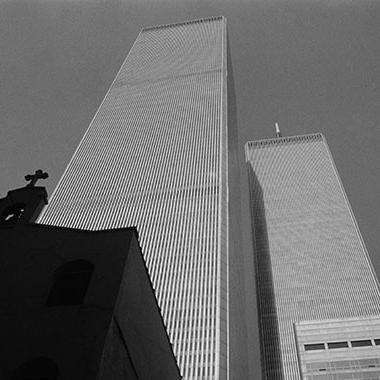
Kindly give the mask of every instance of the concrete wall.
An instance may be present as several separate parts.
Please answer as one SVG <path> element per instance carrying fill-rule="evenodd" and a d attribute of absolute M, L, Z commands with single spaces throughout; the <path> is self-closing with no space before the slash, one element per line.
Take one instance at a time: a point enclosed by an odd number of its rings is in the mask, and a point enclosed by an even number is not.
<path fill-rule="evenodd" d="M 120 329 L 115 320 L 113 320 L 108 332 L 101 362 L 99 373 L 97 379 L 99 380 L 103 379 L 122 380 L 139 380 L 130 355 L 126 348 L 125 342 L 124 342 L 120 333 Z"/>
<path fill-rule="evenodd" d="M 26 361 L 38 356 L 45 356 L 54 360 L 59 367 L 60 379 L 94 379 L 97 373 L 104 344 L 111 320 L 124 266 L 126 256 L 124 247 L 128 247 L 130 237 L 133 231 L 94 233 L 34 225 L 0 228 L 0 335 L 3 343 L 0 347 L 0 379 L 9 379 L 14 369 Z M 80 258 L 91 261 L 95 267 L 83 305 L 46 307 L 46 301 L 53 283 L 55 270 L 65 262 Z"/>
<path fill-rule="evenodd" d="M 139 247 L 134 228 L 93 232 L 39 225 L 0 226 L 0 336 L 3 343 L 0 347 L 0 380 L 10 379 L 14 370 L 28 360 L 42 356 L 53 360 L 58 367 L 60 380 L 110 380 L 132 380 L 179 379 L 180 375 L 159 311 Z M 55 278 L 55 272 L 63 264 L 76 259 L 89 260 L 95 267 L 83 303 L 78 305 L 45 306 Z"/>

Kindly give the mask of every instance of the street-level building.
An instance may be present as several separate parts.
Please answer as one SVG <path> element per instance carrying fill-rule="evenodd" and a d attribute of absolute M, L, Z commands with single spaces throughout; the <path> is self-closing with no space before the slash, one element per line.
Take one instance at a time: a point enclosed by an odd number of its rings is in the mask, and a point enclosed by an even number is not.
<path fill-rule="evenodd" d="M 45 187 L 25 187 L 8 192 L 7 197 L 0 199 L 0 358 L 0 380 L 44 379 L 49 380 L 160 380 L 164 379 L 177 380 L 181 378 L 141 252 L 135 227 L 98 231 L 88 231 L 70 228 L 40 225 L 32 223 L 47 201 Z"/>

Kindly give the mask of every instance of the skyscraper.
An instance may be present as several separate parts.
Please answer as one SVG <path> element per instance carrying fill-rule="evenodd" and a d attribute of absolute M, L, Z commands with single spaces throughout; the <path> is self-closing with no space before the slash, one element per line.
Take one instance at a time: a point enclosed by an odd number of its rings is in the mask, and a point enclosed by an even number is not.
<path fill-rule="evenodd" d="M 230 297 L 237 289 L 238 276 L 230 277 L 231 269 L 229 258 L 231 249 L 228 202 L 228 144 L 232 144 L 227 125 L 234 113 L 226 110 L 233 105 L 233 92 L 226 93 L 232 76 L 227 77 L 227 38 L 226 21 L 223 16 L 143 29 L 139 35 L 99 108 L 38 222 L 46 224 L 95 230 L 128 226 L 136 226 L 139 233 L 141 246 L 161 310 L 184 379 L 227 379 L 230 373 L 234 373 L 233 379 L 243 378 L 246 370 L 244 362 L 242 324 L 236 322 L 240 315 L 238 296 L 233 298 L 234 308 L 230 310 Z"/>
<path fill-rule="evenodd" d="M 267 379 L 317 379 L 321 380 L 340 379 L 380 379 L 380 299 L 379 286 L 361 236 L 325 139 L 320 133 L 311 135 L 277 138 L 250 142 L 246 143 L 246 158 L 248 165 L 252 222 L 261 337 L 263 377 Z"/>

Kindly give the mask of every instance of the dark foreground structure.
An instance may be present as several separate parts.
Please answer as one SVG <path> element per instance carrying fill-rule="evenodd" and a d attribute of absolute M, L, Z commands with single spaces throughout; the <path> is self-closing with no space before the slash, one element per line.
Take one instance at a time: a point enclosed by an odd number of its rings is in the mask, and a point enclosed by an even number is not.
<path fill-rule="evenodd" d="M 87 231 L 28 223 L 35 219 L 46 202 L 46 190 L 42 187 L 26 187 L 9 192 L 7 197 L 0 200 L 0 337 L 0 380 L 42 379 L 77 380 L 124 379 L 138 380 L 171 379 L 176 380 L 181 378 L 161 316 L 141 253 L 136 228 L 125 228 L 103 231 Z"/>

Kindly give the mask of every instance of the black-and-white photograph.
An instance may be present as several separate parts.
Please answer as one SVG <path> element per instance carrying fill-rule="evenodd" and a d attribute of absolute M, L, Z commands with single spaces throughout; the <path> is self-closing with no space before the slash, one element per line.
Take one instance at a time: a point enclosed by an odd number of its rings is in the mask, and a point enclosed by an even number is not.
<path fill-rule="evenodd" d="M 0 0 L 0 380 L 380 380 L 380 257 L 378 253 L 380 224 L 380 1 L 369 0 Z"/>

